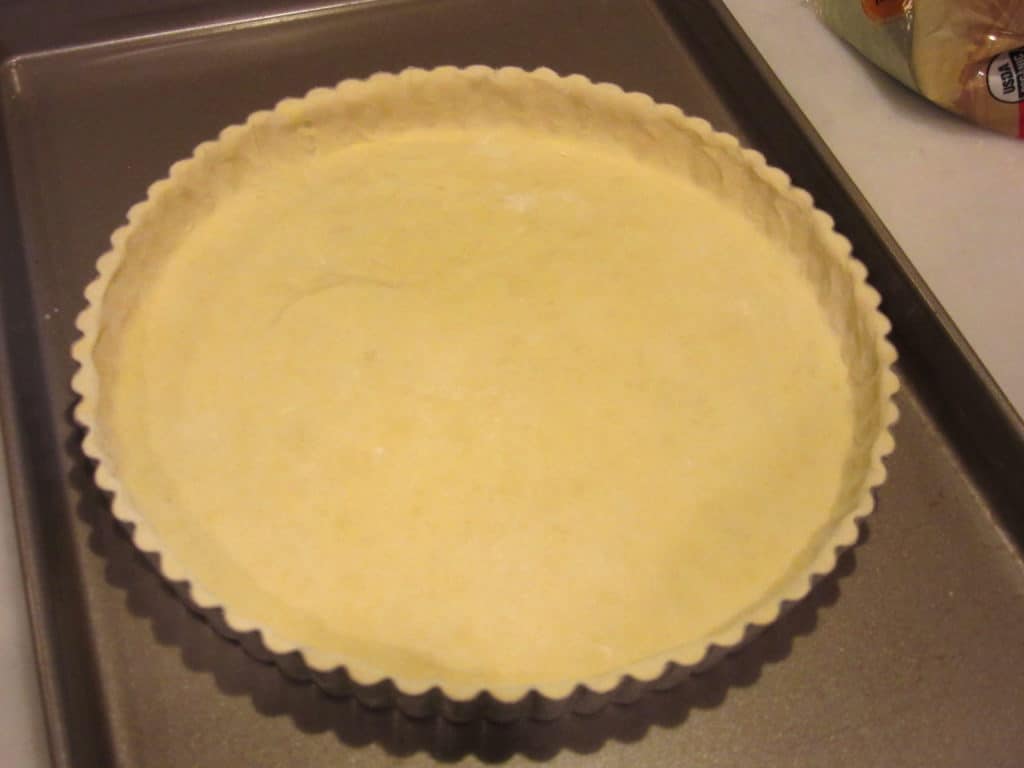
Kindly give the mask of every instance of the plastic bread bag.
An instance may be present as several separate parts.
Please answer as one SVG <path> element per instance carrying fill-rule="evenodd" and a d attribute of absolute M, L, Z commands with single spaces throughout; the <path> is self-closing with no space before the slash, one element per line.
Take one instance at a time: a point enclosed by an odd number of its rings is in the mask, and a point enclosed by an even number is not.
<path fill-rule="evenodd" d="M 975 122 L 1005 134 L 1024 139 L 1024 0 L 811 0 L 826 23 L 867 57 L 890 74 L 934 102 Z"/>

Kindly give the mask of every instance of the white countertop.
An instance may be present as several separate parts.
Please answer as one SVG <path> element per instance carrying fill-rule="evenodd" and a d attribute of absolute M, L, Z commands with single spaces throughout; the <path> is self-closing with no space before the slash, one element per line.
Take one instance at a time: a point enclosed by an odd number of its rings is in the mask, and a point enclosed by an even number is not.
<path fill-rule="evenodd" d="M 1024 144 L 978 129 L 930 105 L 870 66 L 820 24 L 804 0 L 724 0 L 942 302 L 1019 411 L 1024 412 L 1024 243 L 1021 238 L 1021 194 L 1024 189 Z M 4 764 L 24 768 L 42 768 L 48 762 L 5 473 L 0 466 L 0 666 L 11 676 L 0 689 L 0 752 Z"/>

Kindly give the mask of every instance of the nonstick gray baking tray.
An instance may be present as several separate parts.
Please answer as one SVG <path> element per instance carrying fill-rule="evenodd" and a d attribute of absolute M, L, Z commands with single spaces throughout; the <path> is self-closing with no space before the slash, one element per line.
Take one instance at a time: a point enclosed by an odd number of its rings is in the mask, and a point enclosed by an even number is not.
<path fill-rule="evenodd" d="M 1024 428 L 922 282 L 718 0 L 369 0 L 303 9 L 297 3 L 111 0 L 74 4 L 40 0 L 0 7 L 0 33 L 9 59 L 2 69 L 6 153 L 0 168 L 0 320 L 0 378 L 6 447 L 53 757 L 57 766 L 337 766 L 444 761 L 663 766 L 1024 766 Z M 901 356 L 897 451 L 859 547 L 841 557 L 838 569 L 780 621 L 737 654 L 677 688 L 589 716 L 504 724 L 418 720 L 325 695 L 249 657 L 189 612 L 112 523 L 105 498 L 93 487 L 70 414 L 73 324 L 95 261 L 130 205 L 197 143 L 283 97 L 383 69 L 469 63 L 550 67 L 613 82 L 679 105 L 766 153 L 834 215 L 883 294 Z"/>

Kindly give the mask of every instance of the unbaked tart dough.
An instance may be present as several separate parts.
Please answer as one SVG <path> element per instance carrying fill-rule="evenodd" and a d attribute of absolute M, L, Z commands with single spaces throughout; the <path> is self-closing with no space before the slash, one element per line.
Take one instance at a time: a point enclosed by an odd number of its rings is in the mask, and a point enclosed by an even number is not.
<path fill-rule="evenodd" d="M 733 646 L 834 566 L 836 550 L 852 544 L 891 445 L 893 355 L 875 293 L 826 216 L 758 155 L 673 108 L 580 77 L 475 67 L 376 76 L 287 101 L 201 146 L 135 207 L 101 263 L 73 354 L 82 365 L 74 381 L 99 484 L 113 492 L 115 514 L 133 525 L 138 547 L 158 554 L 167 578 L 187 581 L 197 604 L 222 607 L 229 626 L 260 631 L 273 652 L 300 651 L 315 670 L 344 666 L 358 683 L 391 678 L 405 692 L 436 687 L 462 698 L 484 689 L 509 699 L 531 688 L 559 697 L 579 683 L 606 690 L 625 675 L 655 679 L 669 663 L 696 665 L 712 645 Z"/>

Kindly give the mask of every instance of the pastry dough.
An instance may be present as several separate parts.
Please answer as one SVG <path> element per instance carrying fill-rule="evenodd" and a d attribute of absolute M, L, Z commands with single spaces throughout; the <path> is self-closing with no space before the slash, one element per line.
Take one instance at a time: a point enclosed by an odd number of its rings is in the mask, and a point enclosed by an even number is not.
<path fill-rule="evenodd" d="M 141 524 L 142 547 L 159 551 L 172 578 L 185 578 L 241 628 L 260 627 L 274 650 L 303 649 L 314 666 L 345 664 L 364 682 L 388 676 L 410 691 L 439 684 L 452 695 L 539 688 L 561 693 L 577 681 L 613 679 L 642 663 L 655 673 L 669 659 L 690 663 L 761 615 L 777 613 L 784 591 L 806 579 L 854 514 L 864 514 L 888 441 L 891 351 L 862 274 L 802 196 L 749 156 L 738 164 L 736 146 L 664 108 L 577 79 L 476 68 L 378 78 L 285 104 L 204 147 L 161 188 L 117 238 L 84 320 L 81 416 L 121 515 Z"/>

